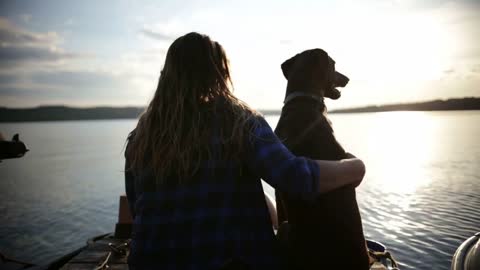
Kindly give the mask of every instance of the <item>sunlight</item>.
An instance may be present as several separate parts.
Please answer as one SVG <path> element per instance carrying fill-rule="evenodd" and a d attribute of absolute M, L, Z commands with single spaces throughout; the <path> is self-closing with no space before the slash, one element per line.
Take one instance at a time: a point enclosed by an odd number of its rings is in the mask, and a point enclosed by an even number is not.
<path fill-rule="evenodd" d="M 390 14 L 394 17 L 387 18 L 382 15 L 372 18 L 372 30 L 371 44 L 379 44 L 372 49 L 368 50 L 376 56 L 375 63 L 378 67 L 389 67 L 387 68 L 377 68 L 375 71 L 379 80 L 387 82 L 400 81 L 414 82 L 439 79 L 444 71 L 450 68 L 452 62 L 452 58 L 450 54 L 454 51 L 453 41 L 458 40 L 438 18 L 431 16 L 404 14 Z"/>
<path fill-rule="evenodd" d="M 375 125 L 371 128 L 368 144 L 370 152 L 373 160 L 370 160 L 376 169 L 369 172 L 375 174 L 372 178 L 383 180 L 377 184 L 383 189 L 404 194 L 414 193 L 417 188 L 429 184 L 431 180 L 426 165 L 435 153 L 435 149 L 438 142 L 435 139 L 437 127 L 426 112 L 389 112 L 387 113 L 379 113 Z"/>

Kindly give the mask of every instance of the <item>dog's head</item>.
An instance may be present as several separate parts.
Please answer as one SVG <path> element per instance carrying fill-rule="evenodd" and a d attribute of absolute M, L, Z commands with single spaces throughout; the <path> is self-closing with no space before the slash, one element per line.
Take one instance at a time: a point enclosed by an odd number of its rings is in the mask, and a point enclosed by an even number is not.
<path fill-rule="evenodd" d="M 337 87 L 345 87 L 349 80 L 346 76 L 340 73 L 335 70 L 335 61 L 324 51 L 320 49 L 313 49 L 302 52 L 285 61 L 281 66 L 283 74 L 288 81 L 287 94 L 290 88 L 294 91 L 308 91 L 320 96 L 335 99 L 340 98 L 341 94 Z"/>

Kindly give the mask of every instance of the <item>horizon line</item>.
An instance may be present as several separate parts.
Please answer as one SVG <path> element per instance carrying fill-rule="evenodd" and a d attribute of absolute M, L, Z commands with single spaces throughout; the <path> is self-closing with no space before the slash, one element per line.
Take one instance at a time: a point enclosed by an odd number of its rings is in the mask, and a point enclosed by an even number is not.
<path fill-rule="evenodd" d="M 81 105 L 55 104 L 39 104 L 41 105 L 14 107 L 0 106 L 1 109 L 32 109 L 61 107 L 65 108 L 74 109 L 85 109 L 108 108 L 120 109 L 133 108 L 146 108 L 147 105 L 143 106 L 139 105 L 106 105 L 104 104 L 83 106 Z M 406 101 L 394 103 L 373 104 L 369 104 L 352 107 L 344 107 L 332 109 L 332 111 L 357 109 L 374 107 L 378 107 L 396 105 L 403 105 L 418 104 L 439 101 L 444 101 L 466 99 L 480 99 L 480 96 L 465 96 L 461 97 L 444 98 L 427 100 L 411 101 Z M 281 111 L 283 104 L 278 108 L 254 108 L 255 110 L 262 111 Z"/>

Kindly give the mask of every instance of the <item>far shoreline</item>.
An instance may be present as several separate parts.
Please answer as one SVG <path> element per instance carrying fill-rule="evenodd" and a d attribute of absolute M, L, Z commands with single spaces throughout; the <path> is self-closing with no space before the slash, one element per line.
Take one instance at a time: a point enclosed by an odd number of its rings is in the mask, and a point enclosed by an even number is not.
<path fill-rule="evenodd" d="M 69 121 L 92 120 L 116 120 L 137 119 L 144 110 L 144 107 L 97 107 L 85 108 L 62 106 L 41 106 L 32 108 L 12 108 L 0 107 L 0 123 L 29 122 L 48 122 Z M 443 100 L 438 100 L 416 103 L 390 104 L 384 105 L 359 107 L 357 108 L 337 109 L 329 111 L 330 114 L 353 113 L 393 112 L 404 111 L 471 111 L 480 110 L 480 97 L 467 97 L 462 98 Z M 280 115 L 281 110 L 275 110 L 259 109 L 258 111 L 267 116 L 276 115 Z"/>

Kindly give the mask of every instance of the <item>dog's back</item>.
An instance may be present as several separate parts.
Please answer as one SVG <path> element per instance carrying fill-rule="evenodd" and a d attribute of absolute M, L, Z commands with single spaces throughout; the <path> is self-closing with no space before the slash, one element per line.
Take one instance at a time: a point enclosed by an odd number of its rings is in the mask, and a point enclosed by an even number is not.
<path fill-rule="evenodd" d="M 279 218 L 281 222 L 287 219 L 291 227 L 291 232 L 289 236 L 289 252 L 292 256 L 293 264 L 296 269 L 341 269 L 368 269 L 368 256 L 366 250 L 360 215 L 356 200 L 355 187 L 348 186 L 320 196 L 314 203 L 290 198 L 284 194 L 277 194 L 277 204 L 280 213 Z M 277 135 L 295 155 L 324 160 L 339 160 L 346 157 L 346 153 L 334 137 L 333 130 L 324 114 L 325 106 L 316 100 L 306 97 L 298 97 L 285 105 L 275 131 Z"/>

